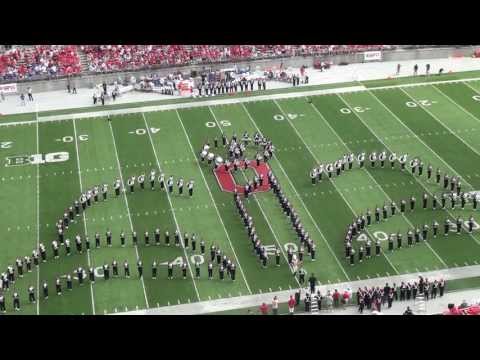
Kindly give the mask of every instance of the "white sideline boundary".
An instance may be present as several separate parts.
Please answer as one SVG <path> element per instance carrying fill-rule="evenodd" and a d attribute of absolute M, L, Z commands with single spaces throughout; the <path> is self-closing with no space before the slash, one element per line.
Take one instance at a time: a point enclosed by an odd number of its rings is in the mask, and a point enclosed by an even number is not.
<path fill-rule="evenodd" d="M 205 301 L 194 303 L 160 307 L 134 311 L 110 314 L 113 315 L 194 315 L 207 314 L 213 312 L 232 310 L 245 308 L 259 305 L 264 302 L 270 304 L 274 296 L 277 296 L 280 303 L 289 301 L 290 295 L 294 295 L 295 290 L 279 291 L 259 294 L 227 298 Z M 430 279 L 443 279 L 447 281 L 452 280 L 480 276 L 480 265 L 474 265 L 426 272 L 418 272 L 414 273 L 369 279 L 317 286 L 315 290 L 320 290 L 323 295 L 329 290 L 337 289 L 340 291 L 350 288 L 354 292 L 360 287 L 384 286 L 387 282 L 390 284 L 396 283 L 398 286 L 402 281 L 406 282 L 416 280 L 418 280 L 418 276 Z M 302 289 L 303 294 L 308 289 Z"/>
<path fill-rule="evenodd" d="M 480 81 L 480 77 L 475 78 L 471 78 L 437 81 L 415 83 L 385 86 L 368 88 L 363 85 L 335 88 L 295 92 L 291 92 L 227 99 L 209 100 L 192 102 L 178 103 L 121 109 L 79 113 L 45 116 L 38 116 L 38 122 L 44 122 L 76 120 L 109 116 L 154 112 L 187 108 L 203 107 L 221 105 L 226 105 L 250 102 L 285 99 L 341 93 L 348 93 L 366 91 L 391 89 L 442 84 L 460 83 L 472 81 Z M 4 126 L 27 125 L 34 124 L 36 120 L 0 123 L 0 127 Z"/>

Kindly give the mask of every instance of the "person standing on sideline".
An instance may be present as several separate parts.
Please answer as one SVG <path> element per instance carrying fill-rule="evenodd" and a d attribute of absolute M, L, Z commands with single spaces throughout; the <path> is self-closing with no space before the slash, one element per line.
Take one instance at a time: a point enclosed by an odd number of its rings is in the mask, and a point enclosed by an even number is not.
<path fill-rule="evenodd" d="M 28 97 L 29 101 L 33 101 L 32 88 L 30 87 L 27 88 Z"/>
<path fill-rule="evenodd" d="M 268 315 L 268 305 L 264 302 L 259 308 L 260 311 L 262 315 Z"/>
<path fill-rule="evenodd" d="M 397 64 L 397 70 L 396 75 L 398 76 L 400 73 L 401 68 L 401 64 Z"/>
<path fill-rule="evenodd" d="M 278 297 L 276 296 L 274 296 L 272 303 L 272 311 L 273 315 L 278 315 L 278 308 L 279 304 Z"/>
<path fill-rule="evenodd" d="M 5 96 L 3 90 L 0 89 L 0 98 L 2 102 L 5 101 Z"/>
<path fill-rule="evenodd" d="M 21 93 L 20 98 L 21 102 L 21 106 L 25 106 L 25 97 L 23 93 Z"/>
<path fill-rule="evenodd" d="M 290 298 L 288 302 L 289 314 L 292 315 L 294 314 L 295 305 L 296 303 L 294 298 L 291 294 L 290 297 Z"/>
<path fill-rule="evenodd" d="M 314 275 L 313 272 L 309 279 L 310 291 L 310 293 L 314 294 L 315 292 L 315 288 L 317 280 Z"/>

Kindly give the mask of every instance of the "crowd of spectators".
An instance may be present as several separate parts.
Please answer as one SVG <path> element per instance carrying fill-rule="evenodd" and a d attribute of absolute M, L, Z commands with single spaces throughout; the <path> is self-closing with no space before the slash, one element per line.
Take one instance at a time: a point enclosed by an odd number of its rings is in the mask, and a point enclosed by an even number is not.
<path fill-rule="evenodd" d="M 4 80 L 20 80 L 44 77 L 62 76 L 82 73 L 80 58 L 81 53 L 85 54 L 86 60 L 84 71 L 98 73 L 112 72 L 126 70 L 135 70 L 159 67 L 199 64 L 281 57 L 316 55 L 333 55 L 375 50 L 384 50 L 396 47 L 388 45 L 227 45 L 87 45 L 83 46 L 67 45 L 36 45 L 38 46 L 13 48 L 0 56 L 0 77 Z"/>
<path fill-rule="evenodd" d="M 227 46 L 207 45 L 89 45 L 79 47 L 87 55 L 88 70 L 92 72 L 108 72 L 122 70 L 135 70 L 164 65 L 168 66 L 221 62 L 225 61 L 252 60 L 262 58 L 315 55 L 325 55 L 344 54 L 363 51 L 389 49 L 393 46 L 383 45 L 231 45 Z"/>
<path fill-rule="evenodd" d="M 80 64 L 80 60 L 76 46 L 50 45 L 39 45 L 31 47 L 15 48 L 0 55 L 0 77 L 4 80 L 25 80 L 44 77 L 48 78 L 81 73 L 81 69 Z"/>

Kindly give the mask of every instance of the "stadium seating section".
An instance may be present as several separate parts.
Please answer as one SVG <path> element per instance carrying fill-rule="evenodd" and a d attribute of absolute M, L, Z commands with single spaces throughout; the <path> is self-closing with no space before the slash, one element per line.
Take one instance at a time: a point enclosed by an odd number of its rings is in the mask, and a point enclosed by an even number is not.
<path fill-rule="evenodd" d="M 383 50 L 393 48 L 388 45 L 232 45 L 228 46 L 206 45 L 89 45 L 85 46 L 65 45 L 36 45 L 38 46 L 15 48 L 0 55 L 0 78 L 4 80 L 19 80 L 63 76 L 82 73 L 105 72 L 146 69 L 154 67 L 209 63 L 291 56 L 324 55 L 344 54 L 374 50 Z M 83 52 L 86 62 L 83 68 L 80 57 Z"/>

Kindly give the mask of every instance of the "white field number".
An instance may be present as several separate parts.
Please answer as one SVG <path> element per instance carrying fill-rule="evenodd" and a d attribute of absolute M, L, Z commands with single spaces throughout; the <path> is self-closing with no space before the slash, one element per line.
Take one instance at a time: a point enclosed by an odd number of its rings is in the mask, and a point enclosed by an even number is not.
<path fill-rule="evenodd" d="M 432 104 L 433 103 L 429 100 L 418 100 L 417 102 L 413 101 L 410 101 L 406 102 L 406 106 L 411 108 L 418 107 L 418 105 L 425 106 L 431 106 Z"/>
<path fill-rule="evenodd" d="M 480 95 L 476 95 L 472 96 L 473 100 L 478 101 L 480 102 Z"/>
<path fill-rule="evenodd" d="M 384 241 L 388 240 L 388 236 L 385 232 L 381 231 L 377 231 L 373 233 L 374 238 L 380 241 Z M 367 235 L 364 233 L 363 233 L 359 235 L 356 240 L 358 241 L 365 242 L 368 240 Z"/>
<path fill-rule="evenodd" d="M 357 106 L 352 108 L 355 112 L 360 113 L 362 113 L 370 109 L 361 106 Z M 340 111 L 343 114 L 350 114 L 353 112 L 349 109 L 351 108 L 341 108 Z"/>
<path fill-rule="evenodd" d="M 73 142 L 74 138 L 73 136 L 65 136 L 62 138 L 62 142 L 67 143 Z M 83 135 L 78 135 L 78 140 L 81 141 L 88 141 L 88 135 L 86 134 L 81 134 Z"/>
<path fill-rule="evenodd" d="M 231 122 L 227 120 L 223 120 L 219 121 L 219 123 L 221 126 L 226 127 L 231 126 Z M 216 122 L 210 121 L 205 123 L 205 126 L 209 128 L 212 128 L 217 126 Z"/>
<path fill-rule="evenodd" d="M 13 142 L 11 141 L 2 141 L 4 142 L 0 142 L 0 148 L 3 149 L 7 149 L 12 147 Z"/>
<path fill-rule="evenodd" d="M 192 264 L 196 264 L 198 261 L 199 265 L 200 265 L 204 263 L 205 261 L 204 256 L 199 254 L 195 254 L 190 257 L 190 260 Z M 184 262 L 184 261 L 183 257 L 178 257 L 171 261 L 171 263 L 175 266 L 181 266 Z M 168 265 L 168 261 L 166 262 L 161 263 L 158 265 L 162 265 L 166 266 Z"/>
<path fill-rule="evenodd" d="M 140 128 L 138 129 L 137 129 L 133 132 L 129 132 L 132 133 L 133 133 L 137 135 L 145 135 L 147 132 L 148 131 L 144 128 Z M 155 134 L 161 129 L 152 127 L 152 128 L 149 129 L 152 134 Z"/>
<path fill-rule="evenodd" d="M 288 251 L 290 247 L 291 248 L 293 252 L 297 252 L 298 250 L 298 248 L 296 244 L 294 243 L 285 243 L 284 246 L 285 251 Z"/>

